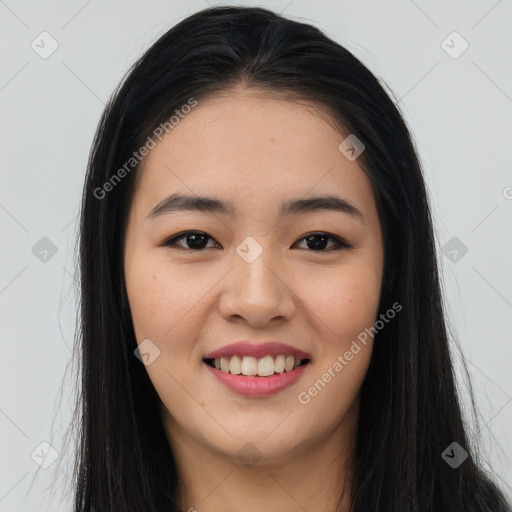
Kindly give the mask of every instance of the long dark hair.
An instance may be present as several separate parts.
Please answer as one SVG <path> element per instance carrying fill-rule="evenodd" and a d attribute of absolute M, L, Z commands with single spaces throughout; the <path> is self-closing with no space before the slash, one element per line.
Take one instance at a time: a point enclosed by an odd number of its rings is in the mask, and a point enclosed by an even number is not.
<path fill-rule="evenodd" d="M 79 338 L 80 392 L 76 418 L 78 432 L 75 471 L 75 511 L 177 511 L 178 472 L 161 419 L 158 396 L 142 363 L 133 355 L 136 343 L 125 287 L 123 264 L 124 236 L 138 165 L 119 171 L 162 123 L 193 97 L 196 102 L 239 85 L 261 88 L 286 97 L 303 99 L 323 107 L 343 133 L 354 133 L 367 147 L 358 162 L 371 180 L 384 234 L 385 266 L 380 311 L 387 311 L 395 301 L 401 304 L 404 311 L 376 335 L 371 362 L 361 390 L 352 493 L 352 511 L 473 511 L 504 512 L 510 509 L 502 493 L 481 465 L 461 411 L 452 364 L 436 257 L 436 246 L 425 184 L 412 138 L 399 111 L 375 76 L 352 54 L 311 25 L 298 23 L 261 8 L 221 7 L 204 9 L 171 28 L 133 65 L 105 108 L 92 146 L 84 188 L 80 222 L 79 247 L 81 302 Z M 441 455 L 453 441 L 468 451 L 468 457 L 458 468 L 452 468 Z"/>

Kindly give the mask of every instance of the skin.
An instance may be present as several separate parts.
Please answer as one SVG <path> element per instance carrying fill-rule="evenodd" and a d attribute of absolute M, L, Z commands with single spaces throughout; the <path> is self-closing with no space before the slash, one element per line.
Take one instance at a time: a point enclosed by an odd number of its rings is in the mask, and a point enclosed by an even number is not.
<path fill-rule="evenodd" d="M 201 101 L 145 158 L 131 205 L 125 241 L 125 279 L 137 343 L 149 338 L 160 350 L 160 355 L 146 368 L 160 398 L 168 439 L 180 473 L 179 502 L 184 510 L 219 512 L 278 510 L 285 512 L 347 510 L 350 502 L 351 463 L 359 408 L 359 393 L 371 356 L 373 338 L 305 405 L 298 400 L 298 394 L 309 389 L 366 328 L 373 326 L 377 318 L 383 271 L 383 244 L 381 227 L 369 179 L 356 161 L 349 161 L 337 148 L 345 136 L 335 129 L 325 113 L 309 104 L 285 100 L 265 91 L 239 89 Z M 243 338 L 257 341 L 278 340 L 310 353 L 312 361 L 300 379 L 290 387 L 267 398 L 246 398 L 227 389 L 204 367 L 202 359 L 207 353 Z M 209 196 L 232 201 L 240 213 L 234 218 L 220 214 L 184 211 L 148 218 L 149 212 L 164 198 L 175 192 Z M 345 213 L 324 210 L 280 218 L 277 209 L 282 200 L 335 194 L 353 203 L 364 214 L 364 222 Z M 303 238 L 312 232 L 325 232 L 345 240 L 353 248 L 334 251 L 337 239 L 330 239 L 326 248 L 318 251 Z M 194 249 L 193 240 L 182 237 L 174 248 L 163 245 L 167 239 L 188 229 L 207 233 L 207 249 Z M 253 263 L 247 263 L 235 250 L 248 235 L 254 238 L 264 251 Z M 251 468 L 237 454 L 250 441 L 261 456 Z M 335 508 L 343 487 L 345 491 L 340 508 Z"/>

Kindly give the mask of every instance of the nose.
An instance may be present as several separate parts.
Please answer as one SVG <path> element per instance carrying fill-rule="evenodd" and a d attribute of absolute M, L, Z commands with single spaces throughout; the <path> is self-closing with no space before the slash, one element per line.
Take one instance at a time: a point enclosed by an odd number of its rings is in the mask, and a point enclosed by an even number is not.
<path fill-rule="evenodd" d="M 253 327 L 263 327 L 272 322 L 284 321 L 292 317 L 296 309 L 296 302 L 289 273 L 271 257 L 271 250 L 264 250 L 256 260 L 249 263 L 235 253 L 233 259 L 233 268 L 223 281 L 223 288 L 219 302 L 219 309 L 222 316 L 228 321 L 245 321 Z"/>

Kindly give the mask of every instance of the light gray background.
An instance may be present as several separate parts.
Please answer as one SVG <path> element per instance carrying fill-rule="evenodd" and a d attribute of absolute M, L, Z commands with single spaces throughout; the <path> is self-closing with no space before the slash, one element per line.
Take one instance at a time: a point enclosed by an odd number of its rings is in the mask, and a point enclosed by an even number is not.
<path fill-rule="evenodd" d="M 131 63 L 160 35 L 182 18 L 208 5 L 203 1 L 49 1 L 45 2 L 0 0 L 0 154 L 1 162 L 0 219 L 2 242 L 0 269 L 1 352 L 0 365 L 0 511 L 71 511 L 70 496 L 64 494 L 71 451 L 62 446 L 63 431 L 70 420 L 73 385 L 71 368 L 64 379 L 74 341 L 76 297 L 74 289 L 76 222 L 89 147 L 105 102 Z M 313 23 L 354 53 L 392 89 L 414 135 L 430 192 L 450 320 L 467 360 L 479 408 L 479 425 L 489 462 L 511 497 L 512 467 L 512 345 L 510 335 L 512 324 L 512 242 L 511 231 L 512 205 L 511 141 L 512 133 L 512 1 L 373 1 L 277 1 L 261 3 L 296 20 Z M 47 30 L 60 46 L 45 60 L 30 45 L 42 44 L 38 35 Z M 44 470 L 35 462 L 45 440 L 60 454 L 56 463 Z M 469 249 L 458 261 L 451 261 L 440 249 L 455 236 Z M 58 252 L 44 263 L 31 250 L 42 237 L 50 238 Z M 449 36 L 455 30 L 470 44 L 466 51 L 454 59 L 444 50 L 459 53 L 462 42 Z"/>

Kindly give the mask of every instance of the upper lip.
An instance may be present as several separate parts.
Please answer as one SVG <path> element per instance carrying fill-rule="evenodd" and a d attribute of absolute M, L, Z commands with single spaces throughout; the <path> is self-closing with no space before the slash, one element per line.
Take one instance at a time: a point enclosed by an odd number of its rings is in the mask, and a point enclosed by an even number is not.
<path fill-rule="evenodd" d="M 311 359 L 310 354 L 292 346 L 277 341 L 265 342 L 250 342 L 244 340 L 227 345 L 210 353 L 203 358 L 208 359 L 218 359 L 222 357 L 241 356 L 250 356 L 258 358 L 262 358 L 266 356 L 289 355 L 301 359 Z"/>

